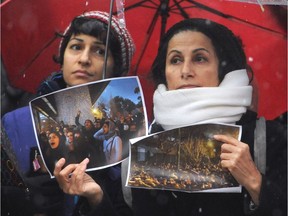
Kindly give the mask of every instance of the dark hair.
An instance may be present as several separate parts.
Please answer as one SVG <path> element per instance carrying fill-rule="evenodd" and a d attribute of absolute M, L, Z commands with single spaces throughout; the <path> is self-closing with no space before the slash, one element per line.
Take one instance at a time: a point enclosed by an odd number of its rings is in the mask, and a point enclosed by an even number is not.
<path fill-rule="evenodd" d="M 106 124 L 109 128 L 110 122 L 110 120 L 105 120 L 103 124 L 103 125 Z"/>
<path fill-rule="evenodd" d="M 90 119 L 86 119 L 85 122 L 86 124 L 86 122 L 90 122 L 91 125 L 94 125 L 92 121 Z"/>
<path fill-rule="evenodd" d="M 84 17 L 76 17 L 71 23 L 71 25 L 67 32 L 63 36 L 62 34 L 63 39 L 59 51 L 59 56 L 54 57 L 55 62 L 60 64 L 62 67 L 64 58 L 64 53 L 68 43 L 72 35 L 86 34 L 97 38 L 104 44 L 106 44 L 106 40 L 107 32 L 108 25 L 100 20 L 94 18 Z M 120 43 L 114 31 L 110 31 L 109 44 L 109 48 L 111 52 L 114 59 L 114 64 L 113 73 L 112 77 L 119 77 L 128 70 L 122 66 L 124 65 L 121 61 L 121 48 Z"/>
<path fill-rule="evenodd" d="M 247 69 L 248 65 L 247 66 L 246 56 L 243 47 L 241 39 L 233 34 L 233 32 L 226 27 L 218 23 L 214 22 L 210 20 L 198 18 L 192 18 L 181 21 L 177 23 L 168 30 L 161 40 L 158 50 L 157 55 L 152 65 L 151 71 L 151 75 L 153 79 L 156 86 L 162 83 L 163 84 L 167 85 L 166 81 L 165 72 L 166 57 L 168 46 L 168 44 L 172 37 L 178 33 L 185 31 L 191 31 L 200 32 L 204 34 L 211 39 L 213 45 L 217 56 L 219 60 L 218 73 L 218 77 L 220 82 L 222 81 L 226 74 L 234 70 L 241 69 Z"/>
<path fill-rule="evenodd" d="M 50 140 L 50 136 L 51 134 L 55 134 L 59 139 L 59 147 L 58 145 L 57 149 L 63 145 L 64 142 L 65 144 L 65 140 L 64 136 L 62 136 L 58 133 L 60 132 L 53 131 L 49 133 L 48 138 L 48 142 Z"/>
<path fill-rule="evenodd" d="M 49 135 L 54 134 L 60 138 L 61 138 L 61 135 L 59 134 L 60 133 L 54 130 L 50 132 L 48 136 L 51 136 Z"/>

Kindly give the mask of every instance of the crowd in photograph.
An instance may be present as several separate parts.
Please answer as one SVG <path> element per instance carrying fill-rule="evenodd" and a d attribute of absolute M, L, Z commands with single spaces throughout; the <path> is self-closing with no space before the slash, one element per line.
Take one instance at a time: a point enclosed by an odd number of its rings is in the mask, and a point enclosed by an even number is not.
<path fill-rule="evenodd" d="M 203 156 L 201 160 L 197 161 L 181 163 L 177 164 L 176 155 L 173 163 L 165 161 L 156 163 L 154 159 L 144 161 L 135 163 L 131 167 L 131 175 L 129 181 L 129 185 L 133 186 L 151 188 L 162 188 L 174 190 L 195 191 L 212 189 L 219 188 L 230 187 L 234 187 L 239 185 L 228 171 L 225 171 L 221 166 L 220 161 L 217 163 L 213 163 Z"/>
<path fill-rule="evenodd" d="M 128 143 L 130 138 L 136 137 L 143 127 L 143 121 L 144 117 L 141 113 L 133 114 L 125 114 L 127 115 L 119 114 L 117 117 L 111 118 L 106 117 L 101 119 L 96 118 L 92 120 L 86 119 L 82 125 L 80 121 L 81 111 L 78 112 L 75 118 L 75 124 L 65 124 L 63 121 L 50 123 L 47 127 L 43 127 L 39 135 L 39 143 L 46 165 L 49 170 L 53 172 L 54 166 L 56 161 L 63 157 L 66 159 L 66 165 L 72 163 L 78 163 L 87 157 L 90 160 L 88 168 L 100 167 L 108 164 L 115 163 L 128 156 Z"/>

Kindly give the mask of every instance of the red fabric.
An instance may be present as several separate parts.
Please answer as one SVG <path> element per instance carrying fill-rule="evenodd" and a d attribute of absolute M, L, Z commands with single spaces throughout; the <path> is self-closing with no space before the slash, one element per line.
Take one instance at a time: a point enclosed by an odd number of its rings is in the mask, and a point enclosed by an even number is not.
<path fill-rule="evenodd" d="M 36 0 L 12 0 L 1 7 L 1 23 L 2 45 L 1 50 L 2 60 L 7 71 L 9 79 L 13 86 L 32 92 L 35 92 L 40 82 L 52 72 L 60 68 L 52 61 L 52 56 L 57 54 L 60 39 L 53 40 L 56 32 L 63 32 L 73 17 L 89 10 L 102 10 L 109 11 L 109 1 L 105 0 L 74 0 Z M 259 104 L 258 109 L 259 115 L 264 116 L 268 119 L 272 119 L 287 111 L 287 33 L 286 24 L 281 25 L 278 20 L 287 20 L 287 7 L 279 6 L 277 13 L 272 13 L 272 6 L 264 6 L 264 13 L 259 5 L 219 0 L 198 0 L 196 1 L 219 11 L 281 33 L 275 33 L 245 24 L 232 18 L 224 18 L 202 9 L 195 7 L 187 1 L 181 3 L 181 7 L 191 7 L 185 9 L 190 17 L 199 17 L 208 18 L 228 26 L 235 34 L 240 35 L 244 43 L 247 55 L 256 77 L 259 91 Z M 125 11 L 126 24 L 136 44 L 136 52 L 132 64 L 131 74 L 135 75 L 135 66 L 139 59 L 145 41 L 148 37 L 146 33 L 156 10 L 152 8 L 142 7 L 128 8 L 133 4 L 141 2 L 136 0 L 126 0 Z M 148 44 L 136 73 L 140 78 L 143 87 L 149 119 L 152 120 L 152 101 L 153 87 L 151 81 L 147 80 L 147 75 L 157 50 L 160 35 L 161 21 L 159 17 Z M 166 29 L 183 18 L 174 6 L 170 11 Z M 276 15 L 284 10 L 284 16 L 277 20 Z M 161 0 L 151 0 L 156 6 Z M 144 5 L 153 7 L 152 3 Z M 174 5 L 171 0 L 169 6 Z M 31 65 L 32 59 L 36 59 Z"/>

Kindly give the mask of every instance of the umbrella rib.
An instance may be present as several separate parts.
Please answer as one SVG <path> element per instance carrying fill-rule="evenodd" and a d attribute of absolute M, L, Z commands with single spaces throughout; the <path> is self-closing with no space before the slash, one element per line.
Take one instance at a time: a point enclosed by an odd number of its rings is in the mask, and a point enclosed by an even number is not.
<path fill-rule="evenodd" d="M 156 8 L 157 10 L 158 6 L 155 2 L 154 2 L 150 0 L 143 0 L 143 1 L 136 3 L 125 8 L 125 11 L 127 11 L 140 6 L 143 7 L 155 9 Z M 142 5 L 148 2 L 149 2 L 155 6 L 155 7 L 147 5 Z"/>
<path fill-rule="evenodd" d="M 32 64 L 41 54 L 44 50 L 52 44 L 56 38 L 60 36 L 60 34 L 56 33 L 55 33 L 54 37 L 47 42 L 34 56 L 19 73 L 19 74 L 17 75 L 22 76 L 26 73 L 25 72 Z M 15 81 L 18 77 L 17 76 L 14 79 Z"/>
<path fill-rule="evenodd" d="M 180 13 L 182 16 L 183 17 L 186 19 L 190 18 L 189 17 L 189 16 L 186 12 L 183 7 L 180 6 L 180 3 L 184 1 L 182 1 L 178 2 L 177 0 L 173 0 L 177 8 L 180 12 Z M 173 7 L 172 5 L 171 9 Z"/>
<path fill-rule="evenodd" d="M 105 50 L 104 61 L 104 65 L 102 75 L 102 79 L 105 79 L 106 77 L 107 68 L 108 52 L 109 43 L 110 35 L 111 25 L 112 19 L 112 15 L 114 0 L 110 0 L 110 7 L 109 14 L 108 25 L 106 39 Z"/>
<path fill-rule="evenodd" d="M 284 38 L 285 40 L 287 37 L 288 36 L 282 33 L 266 27 L 258 25 L 259 24 L 252 23 L 248 21 L 236 17 L 228 14 L 226 14 L 214 9 L 200 3 L 193 0 L 186 0 L 191 3 L 192 3 L 201 9 L 205 10 L 209 12 L 217 15 L 227 19 L 237 21 L 241 23 L 246 24 L 253 27 L 273 33 Z"/>

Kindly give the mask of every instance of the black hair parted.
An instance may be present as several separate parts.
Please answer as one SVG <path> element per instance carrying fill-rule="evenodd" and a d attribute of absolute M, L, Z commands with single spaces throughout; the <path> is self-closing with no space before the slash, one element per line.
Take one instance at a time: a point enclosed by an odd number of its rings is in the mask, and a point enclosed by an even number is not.
<path fill-rule="evenodd" d="M 156 86 L 162 83 L 163 84 L 167 85 L 165 75 L 166 53 L 167 55 L 168 44 L 172 37 L 177 34 L 184 31 L 191 31 L 200 32 L 204 34 L 211 39 L 212 44 L 214 48 L 219 61 L 218 72 L 218 77 L 220 82 L 223 80 L 226 74 L 234 70 L 243 69 L 247 69 L 248 65 L 247 64 L 246 57 L 241 39 L 235 35 L 232 31 L 223 25 L 210 20 L 199 18 L 193 18 L 189 19 L 186 19 L 177 23 L 168 30 L 161 40 L 159 46 L 157 55 L 152 65 L 151 72 L 152 79 L 153 79 Z"/>
<path fill-rule="evenodd" d="M 64 53 L 68 43 L 72 35 L 76 35 L 83 34 L 89 35 L 95 37 L 105 44 L 106 44 L 107 31 L 108 25 L 105 23 L 93 18 L 85 17 L 77 17 L 71 22 L 71 26 L 65 34 L 61 36 L 63 39 L 59 49 L 59 55 L 54 57 L 54 61 L 62 66 L 64 58 Z M 117 72 L 117 74 L 113 74 L 113 76 L 118 77 L 127 69 L 123 68 L 123 64 L 121 61 L 121 46 L 119 41 L 117 37 L 113 31 L 110 31 L 109 43 L 109 47 L 108 47 L 111 52 L 114 59 L 114 72 Z"/>

